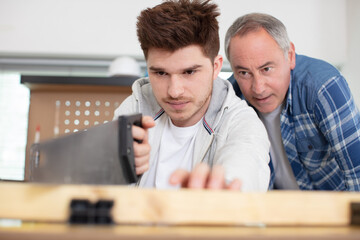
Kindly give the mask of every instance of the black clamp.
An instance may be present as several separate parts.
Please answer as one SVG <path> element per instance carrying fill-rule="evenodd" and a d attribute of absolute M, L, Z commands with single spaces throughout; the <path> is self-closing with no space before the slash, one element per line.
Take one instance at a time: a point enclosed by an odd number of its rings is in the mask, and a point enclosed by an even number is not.
<path fill-rule="evenodd" d="M 350 206 L 350 224 L 353 225 L 360 225 L 360 202 L 352 202 Z"/>
<path fill-rule="evenodd" d="M 72 224 L 114 224 L 111 214 L 111 210 L 114 204 L 113 200 L 99 200 L 93 204 L 89 200 L 83 199 L 73 199 L 70 204 L 70 213 L 69 222 Z"/>

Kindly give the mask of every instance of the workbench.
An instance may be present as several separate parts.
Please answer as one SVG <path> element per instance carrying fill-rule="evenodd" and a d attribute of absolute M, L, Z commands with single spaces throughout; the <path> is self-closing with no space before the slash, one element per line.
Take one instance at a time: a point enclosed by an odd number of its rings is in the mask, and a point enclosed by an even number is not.
<path fill-rule="evenodd" d="M 144 189 L 125 186 L 95 185 L 59 185 L 24 183 L 13 183 L 1 182 L 0 187 L 0 239 L 152 239 L 309 239 L 360 239 L 359 211 L 360 193 L 350 192 L 304 191 L 272 191 L 265 193 L 246 193 L 223 190 L 166 190 Z M 104 211 L 112 221 L 106 222 L 97 222 L 71 223 L 70 219 L 75 210 L 71 208 L 72 201 L 84 200 L 92 206 L 100 202 L 112 202 L 108 211 Z"/>

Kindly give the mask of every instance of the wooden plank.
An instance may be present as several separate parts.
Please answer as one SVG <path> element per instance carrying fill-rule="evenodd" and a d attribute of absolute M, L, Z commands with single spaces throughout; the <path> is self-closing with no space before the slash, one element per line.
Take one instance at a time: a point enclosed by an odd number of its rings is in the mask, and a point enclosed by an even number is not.
<path fill-rule="evenodd" d="M 246 193 L 227 191 L 189 190 L 164 190 L 142 189 L 120 186 L 63 185 L 47 185 L 24 183 L 0 183 L 0 218 L 7 218 L 47 222 L 66 222 L 69 215 L 69 206 L 71 199 L 87 199 L 91 201 L 104 200 L 114 200 L 115 204 L 112 213 L 115 223 L 120 224 L 188 225 L 238 226 L 348 226 L 350 222 L 350 202 L 360 202 L 360 193 L 349 192 L 273 191 L 266 193 Z"/>
<path fill-rule="evenodd" d="M 20 226 L 10 227 L 2 227 L 0 224 L 0 240 L 7 240 L 21 239 L 32 240 L 46 240 L 51 239 L 68 240 L 79 239 L 90 240 L 94 239 L 109 240 L 119 239 L 123 240 L 127 239 L 136 240 L 168 240 L 172 239 L 177 240 L 187 239 L 220 240 L 233 240 L 237 239 L 246 240 L 262 239 L 281 240 L 295 239 L 328 240 L 343 240 L 347 239 L 352 240 L 359 239 L 360 233 L 360 228 L 352 227 L 264 227 L 260 228 L 248 227 L 218 227 L 214 226 L 210 227 L 204 226 L 131 226 L 117 225 L 109 227 L 107 226 L 92 226 L 61 224 L 39 223 L 32 223 L 24 222 Z"/>

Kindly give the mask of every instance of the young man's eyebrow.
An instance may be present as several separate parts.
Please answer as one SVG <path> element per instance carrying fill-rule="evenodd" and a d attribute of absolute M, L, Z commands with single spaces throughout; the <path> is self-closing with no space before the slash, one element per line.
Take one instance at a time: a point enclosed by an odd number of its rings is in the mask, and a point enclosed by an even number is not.
<path fill-rule="evenodd" d="M 164 69 L 163 68 L 150 66 L 149 69 L 149 70 L 156 71 L 164 71 Z"/>
<path fill-rule="evenodd" d="M 182 70 L 185 71 L 192 70 L 202 67 L 202 65 L 196 64 L 195 65 L 188 67 Z"/>
<path fill-rule="evenodd" d="M 187 67 L 181 70 L 181 71 L 185 72 L 186 71 L 192 70 L 202 67 L 202 65 L 196 64 L 195 65 Z M 154 71 L 162 71 L 166 72 L 167 71 L 163 68 L 154 66 L 150 66 L 149 69 L 149 70 Z"/>

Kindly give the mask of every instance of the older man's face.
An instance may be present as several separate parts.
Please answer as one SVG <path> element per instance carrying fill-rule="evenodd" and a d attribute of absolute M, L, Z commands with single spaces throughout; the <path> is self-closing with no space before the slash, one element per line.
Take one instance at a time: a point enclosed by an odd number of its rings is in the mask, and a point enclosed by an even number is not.
<path fill-rule="evenodd" d="M 239 86 L 247 101 L 260 112 L 265 113 L 273 112 L 284 100 L 289 87 L 291 70 L 295 67 L 295 50 L 292 42 L 287 58 L 283 52 L 275 41 L 263 28 L 259 30 L 250 32 L 243 36 L 236 36 L 231 39 L 229 47 L 229 56 L 235 79 L 236 79 Z"/>

